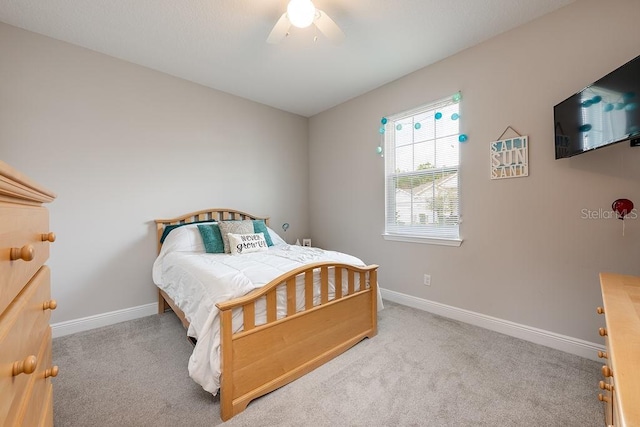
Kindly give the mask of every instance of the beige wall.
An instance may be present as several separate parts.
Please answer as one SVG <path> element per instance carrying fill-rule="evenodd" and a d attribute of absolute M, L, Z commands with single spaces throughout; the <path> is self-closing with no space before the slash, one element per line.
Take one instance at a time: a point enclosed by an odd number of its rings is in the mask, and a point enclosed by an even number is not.
<path fill-rule="evenodd" d="M 308 235 L 308 119 L 242 99 L 84 49 L 0 23 L 0 158 L 58 194 L 57 200 L 50 206 L 52 230 L 58 234 L 51 256 L 53 294 L 60 306 L 54 313 L 53 323 L 144 305 L 155 301 L 156 290 L 151 280 L 151 267 L 157 251 L 151 221 L 210 207 L 230 207 L 261 215 L 271 216 L 273 228 L 281 231 L 282 222 L 289 222 L 291 227 L 284 237 L 289 240 Z"/>
<path fill-rule="evenodd" d="M 581 0 L 565 8 L 336 107 L 310 119 L 310 215 L 313 243 L 356 254 L 368 262 L 380 264 L 380 286 L 391 290 L 600 344 L 596 329 L 603 324 L 594 311 L 600 303 L 598 272 L 603 270 L 640 275 L 640 220 L 626 221 L 626 234 L 623 238 L 621 220 L 582 220 L 582 209 L 609 210 L 613 200 L 626 196 L 640 206 L 640 148 L 630 148 L 627 142 L 565 160 L 554 161 L 553 134 L 553 105 L 638 55 L 640 4 L 637 0 Z M 462 90 L 461 127 L 470 138 L 461 149 L 462 246 L 458 248 L 386 241 L 380 236 L 384 229 L 384 197 L 383 160 L 375 154 L 380 118 L 451 94 Z M 489 177 L 489 142 L 498 138 L 508 125 L 530 137 L 530 177 L 491 181 Z M 424 272 L 432 275 L 432 287 L 421 285 Z"/>

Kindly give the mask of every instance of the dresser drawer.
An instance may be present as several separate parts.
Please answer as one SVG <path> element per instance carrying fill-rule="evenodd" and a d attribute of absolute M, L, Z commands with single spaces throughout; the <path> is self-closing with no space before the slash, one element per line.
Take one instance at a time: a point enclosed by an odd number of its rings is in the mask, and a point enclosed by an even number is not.
<path fill-rule="evenodd" d="M 38 357 L 38 368 L 32 375 L 27 389 L 23 397 L 20 408 L 17 412 L 17 417 L 11 421 L 12 425 L 21 426 L 38 426 L 47 424 L 43 421 L 49 418 L 47 413 L 52 412 L 52 400 L 46 398 L 51 395 L 51 378 L 53 370 L 52 364 L 51 345 L 51 334 L 50 327 L 43 339 Z M 54 375 L 58 375 L 56 366 Z"/>
<path fill-rule="evenodd" d="M 14 375 L 14 370 L 20 362 L 27 361 L 25 365 L 29 366 L 33 361 L 28 361 L 31 356 L 36 358 L 36 372 L 43 367 L 37 357 L 41 350 L 44 337 L 50 333 L 49 321 L 50 317 L 50 310 L 44 308 L 45 304 L 50 301 L 50 271 L 47 266 L 43 266 L 28 284 L 23 291 L 0 317 L 0 371 L 0 425 L 5 425 L 4 420 L 15 418 L 20 408 L 22 399 L 35 372 L 31 373 L 18 373 Z"/>
<path fill-rule="evenodd" d="M 29 280 L 48 259 L 50 242 L 42 239 L 54 239 L 54 235 L 49 235 L 48 212 L 44 207 L 26 206 L 12 207 L 5 203 L 0 203 L 0 313 L 2 313 Z M 34 259 L 26 261 L 20 257 L 28 258 L 31 252 Z M 12 249 L 14 254 L 19 259 L 12 260 Z"/>

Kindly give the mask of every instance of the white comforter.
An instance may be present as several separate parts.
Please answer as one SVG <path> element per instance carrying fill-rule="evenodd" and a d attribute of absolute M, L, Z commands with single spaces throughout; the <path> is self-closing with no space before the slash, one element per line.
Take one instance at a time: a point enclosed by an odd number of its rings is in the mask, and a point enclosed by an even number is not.
<path fill-rule="evenodd" d="M 242 296 L 255 289 L 263 286 L 282 274 L 309 263 L 327 261 L 340 262 L 361 266 L 365 264 L 358 258 L 342 253 L 306 247 L 282 244 L 270 247 L 268 251 L 239 255 L 217 254 L 183 251 L 162 250 L 153 267 L 153 279 L 156 285 L 167 293 L 184 313 L 190 324 L 187 334 L 198 340 L 189 362 L 189 375 L 206 390 L 215 395 L 219 387 L 220 369 L 220 334 L 219 311 L 214 304 Z M 239 330 L 242 322 L 241 313 L 234 313 L 234 329 Z M 257 317 L 265 315 L 258 306 L 256 310 Z M 382 309 L 382 302 L 378 291 L 378 308 Z"/>

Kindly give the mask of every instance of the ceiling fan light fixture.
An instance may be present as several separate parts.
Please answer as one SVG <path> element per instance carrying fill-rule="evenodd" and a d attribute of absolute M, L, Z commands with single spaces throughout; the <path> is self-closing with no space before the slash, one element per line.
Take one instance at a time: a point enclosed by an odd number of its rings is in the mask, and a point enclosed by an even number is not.
<path fill-rule="evenodd" d="M 316 15 L 316 9 L 311 0 L 291 0 L 287 7 L 287 15 L 291 24 L 299 28 L 306 28 L 312 24 Z"/>

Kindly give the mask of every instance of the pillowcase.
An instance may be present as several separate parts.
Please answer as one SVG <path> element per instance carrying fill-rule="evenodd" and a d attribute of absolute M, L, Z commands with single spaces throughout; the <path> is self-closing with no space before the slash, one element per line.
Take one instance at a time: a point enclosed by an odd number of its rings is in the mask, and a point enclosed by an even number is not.
<path fill-rule="evenodd" d="M 208 220 L 203 220 L 205 221 L 198 221 L 190 223 L 175 224 L 167 225 L 164 229 L 162 235 L 160 239 L 160 243 L 164 243 L 164 241 L 167 237 L 170 232 L 175 229 L 180 227 L 187 226 L 200 223 L 209 223 L 212 221 Z"/>
<path fill-rule="evenodd" d="M 238 234 L 250 234 L 254 233 L 254 228 L 252 220 L 243 220 L 239 221 L 222 221 L 218 223 L 219 228 L 221 233 L 224 245 L 224 253 L 230 253 L 230 249 L 228 235 L 229 233 Z"/>
<path fill-rule="evenodd" d="M 230 253 L 235 255 L 256 252 L 268 251 L 268 247 L 263 233 L 243 234 L 228 233 L 228 236 L 230 248 Z"/>
<path fill-rule="evenodd" d="M 269 227 L 267 225 L 268 234 L 269 234 L 274 246 L 279 245 L 286 245 L 286 241 L 279 236 L 276 232 Z"/>
<path fill-rule="evenodd" d="M 221 233 L 219 227 L 217 223 L 213 223 L 211 224 L 200 224 L 197 226 L 203 241 L 204 246 L 206 253 L 224 253 L 224 244 Z"/>
<path fill-rule="evenodd" d="M 179 227 L 174 228 L 166 237 L 162 245 L 161 253 L 166 253 L 174 251 L 205 252 L 203 240 L 195 223 L 188 224 L 183 224 Z"/>
<path fill-rule="evenodd" d="M 263 233 L 264 237 L 265 240 L 268 246 L 273 246 L 274 244 L 272 240 L 267 227 L 264 220 L 253 220 L 254 233 Z"/>

